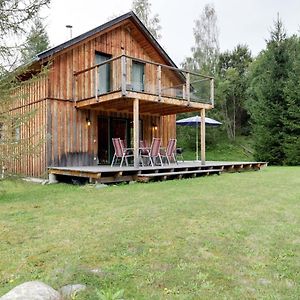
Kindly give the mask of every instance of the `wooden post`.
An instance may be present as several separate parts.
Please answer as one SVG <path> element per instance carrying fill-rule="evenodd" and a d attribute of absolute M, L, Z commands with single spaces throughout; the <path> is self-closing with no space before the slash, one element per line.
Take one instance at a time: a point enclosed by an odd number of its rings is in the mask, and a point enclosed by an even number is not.
<path fill-rule="evenodd" d="M 98 98 L 98 84 L 99 82 L 98 73 L 99 75 L 98 71 L 98 67 L 99 66 L 95 67 L 95 75 L 94 73 L 95 77 L 95 96 L 97 103 L 99 99 Z"/>
<path fill-rule="evenodd" d="M 212 79 L 214 78 L 210 79 L 210 93 L 211 103 L 214 107 L 214 79 Z"/>
<path fill-rule="evenodd" d="M 199 161 L 199 130 L 202 130 L 200 129 L 201 127 L 201 123 L 199 127 L 197 123 L 196 132 L 196 161 Z"/>
<path fill-rule="evenodd" d="M 186 76 L 186 96 L 188 103 L 188 107 L 190 104 L 190 73 L 187 73 Z"/>
<path fill-rule="evenodd" d="M 157 70 L 157 76 L 158 92 L 158 101 L 161 101 L 161 67 L 162 66 L 158 65 Z"/>
<path fill-rule="evenodd" d="M 201 112 L 201 123 L 200 130 L 201 148 L 201 164 L 204 165 L 205 165 L 206 161 L 205 154 L 205 109 L 202 109 Z"/>
<path fill-rule="evenodd" d="M 122 50 L 121 63 L 121 75 L 122 73 L 121 86 L 122 96 L 126 96 L 127 92 L 126 89 L 127 73 L 126 62 L 126 58 L 124 49 Z"/>
<path fill-rule="evenodd" d="M 134 151 L 133 150 L 134 156 L 134 167 L 138 168 L 139 166 L 139 99 L 134 99 L 133 102 L 133 129 Z"/>

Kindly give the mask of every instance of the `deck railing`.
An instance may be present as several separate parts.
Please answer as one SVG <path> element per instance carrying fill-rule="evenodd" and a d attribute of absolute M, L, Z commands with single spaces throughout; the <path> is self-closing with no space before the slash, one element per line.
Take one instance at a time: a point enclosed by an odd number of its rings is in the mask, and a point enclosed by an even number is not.
<path fill-rule="evenodd" d="M 73 97 L 74 101 L 78 101 L 96 98 L 97 102 L 101 100 L 101 96 L 118 91 L 124 96 L 131 92 L 137 92 L 157 96 L 157 100 L 161 101 L 163 97 L 173 98 L 183 100 L 189 102 L 195 102 L 208 103 L 214 105 L 214 78 L 212 77 L 161 64 L 125 55 L 121 55 L 80 71 L 74 72 L 73 81 Z"/>

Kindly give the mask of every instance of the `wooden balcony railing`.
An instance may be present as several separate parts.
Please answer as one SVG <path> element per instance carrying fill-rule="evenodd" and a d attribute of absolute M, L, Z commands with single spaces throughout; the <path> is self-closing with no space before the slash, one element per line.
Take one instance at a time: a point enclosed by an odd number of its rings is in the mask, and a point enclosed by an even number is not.
<path fill-rule="evenodd" d="M 127 95 L 131 92 L 135 92 L 153 95 L 157 96 L 157 101 L 161 101 L 163 97 L 174 98 L 189 102 L 193 102 L 208 103 L 214 106 L 214 78 L 212 77 L 161 64 L 125 55 L 121 55 L 108 60 L 104 62 L 74 73 L 73 78 L 73 98 L 75 102 L 94 98 L 99 102 L 102 96 L 110 93 L 120 91 L 123 97 Z"/>

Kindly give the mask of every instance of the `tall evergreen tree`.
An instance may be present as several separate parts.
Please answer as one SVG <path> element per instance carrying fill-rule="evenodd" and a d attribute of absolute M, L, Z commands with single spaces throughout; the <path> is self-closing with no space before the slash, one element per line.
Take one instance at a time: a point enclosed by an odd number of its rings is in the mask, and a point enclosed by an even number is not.
<path fill-rule="evenodd" d="M 300 165 L 300 39 L 293 37 L 294 41 L 293 46 L 290 52 L 292 63 L 292 65 L 288 72 L 288 79 L 286 85 L 284 89 L 284 93 L 286 100 L 286 110 L 283 116 L 284 133 L 283 140 L 284 138 L 283 150 L 285 154 L 285 158 L 284 163 L 291 165 Z"/>
<path fill-rule="evenodd" d="M 272 164 L 279 165 L 283 163 L 285 158 L 284 143 L 284 116 L 287 106 L 284 91 L 290 66 L 290 57 L 289 59 L 291 40 L 287 38 L 283 25 L 279 17 L 274 25 L 274 29 L 271 32 L 271 37 L 267 44 L 266 50 L 261 53 L 253 65 L 251 76 L 251 82 L 250 91 L 251 99 L 249 102 L 249 107 L 251 115 L 253 128 L 253 132 L 255 140 L 255 155 L 257 160 L 268 161 Z"/>
<path fill-rule="evenodd" d="M 33 21 L 33 24 L 24 44 L 21 51 L 21 59 L 22 63 L 26 63 L 31 61 L 36 55 L 37 54 L 45 50 L 49 47 L 49 38 L 44 26 L 40 18 L 36 17 Z"/>
<path fill-rule="evenodd" d="M 159 16 L 158 14 L 154 14 L 152 17 L 151 4 L 148 0 L 133 0 L 132 5 L 132 10 L 136 13 L 139 18 L 144 24 L 150 32 L 156 39 L 160 39 L 161 37 L 160 31 L 161 29 L 160 21 Z"/>

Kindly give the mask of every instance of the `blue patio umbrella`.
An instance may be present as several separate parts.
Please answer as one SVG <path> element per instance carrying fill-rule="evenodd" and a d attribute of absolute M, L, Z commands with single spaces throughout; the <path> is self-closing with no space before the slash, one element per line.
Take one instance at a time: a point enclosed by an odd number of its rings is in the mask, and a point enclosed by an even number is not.
<path fill-rule="evenodd" d="M 198 147 L 199 149 L 198 140 L 198 133 L 199 123 L 201 126 L 201 117 L 199 116 L 193 116 L 195 117 L 191 117 L 183 119 L 176 121 L 176 125 L 185 126 L 194 126 L 197 128 L 196 131 L 196 159 L 198 162 Z M 205 118 L 205 125 L 207 126 L 216 127 L 222 125 L 222 123 L 216 120 L 206 117 Z"/>

